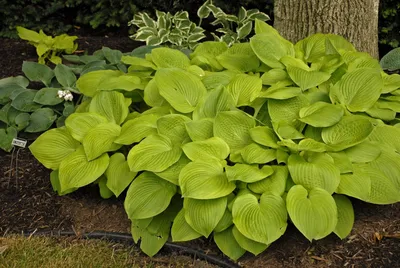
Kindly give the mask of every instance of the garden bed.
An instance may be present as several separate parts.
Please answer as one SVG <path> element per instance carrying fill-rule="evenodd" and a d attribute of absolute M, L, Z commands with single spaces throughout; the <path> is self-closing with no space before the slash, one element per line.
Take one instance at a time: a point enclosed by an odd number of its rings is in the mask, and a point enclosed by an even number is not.
<path fill-rule="evenodd" d="M 49 178 L 49 172 L 30 153 L 28 148 L 15 151 L 13 155 L 0 151 L 0 234 L 41 229 L 74 230 L 78 234 L 82 232 L 89 232 L 97 230 L 113 232 L 130 232 L 130 222 L 124 210 L 122 201 L 123 197 L 106 200 L 101 199 L 96 186 L 90 186 L 63 197 L 59 197 L 52 189 Z M 300 267 L 311 266 L 324 267 L 329 266 L 340 267 L 344 266 L 367 267 L 400 267 L 400 203 L 392 205 L 381 206 L 369 204 L 352 199 L 356 218 L 352 232 L 347 238 L 342 241 L 333 235 L 321 240 L 310 243 L 294 226 L 289 225 L 288 230 L 281 239 L 271 245 L 267 251 L 257 257 L 247 254 L 238 261 L 245 267 Z M 2 56 L 0 63 L 0 78 L 22 74 L 21 67 L 24 60 L 36 61 L 35 49 L 24 41 L 19 40 L 1 39 L 0 52 Z M 115 35 L 103 36 L 88 36 L 84 33 L 77 33 L 81 36 L 78 40 L 79 46 L 78 50 L 87 50 L 91 53 L 105 46 L 125 52 L 132 50 L 139 45 L 127 37 Z M 186 244 L 193 248 L 197 248 L 215 255 L 221 254 L 212 241 L 204 239 Z M 160 255 L 171 254 L 164 251 Z"/>

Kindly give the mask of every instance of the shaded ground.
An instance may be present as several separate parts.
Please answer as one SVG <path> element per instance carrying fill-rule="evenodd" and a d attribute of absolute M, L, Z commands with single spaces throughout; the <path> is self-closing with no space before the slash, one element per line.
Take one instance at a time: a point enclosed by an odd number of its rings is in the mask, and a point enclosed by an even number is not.
<path fill-rule="evenodd" d="M 59 197 L 53 193 L 49 180 L 49 172 L 34 159 L 27 149 L 22 149 L 18 157 L 18 169 L 11 165 L 11 155 L 0 151 L 0 234 L 7 232 L 31 231 L 38 228 L 72 230 L 89 232 L 96 230 L 124 232 L 129 232 L 130 224 L 124 211 L 121 199 L 101 200 L 96 187 L 87 187 L 67 196 Z M 343 241 L 332 235 L 322 240 L 310 243 L 291 224 L 283 237 L 271 245 L 266 252 L 257 257 L 248 254 L 241 258 L 239 264 L 245 267 L 394 267 L 400 267 L 400 203 L 393 205 L 381 206 L 368 204 L 353 199 L 354 206 L 356 213 L 356 221 L 351 235 Z M 34 48 L 22 41 L 5 39 L 0 39 L 0 78 L 21 74 L 22 60 L 36 60 Z M 105 46 L 125 52 L 130 51 L 138 45 L 127 37 L 109 36 L 93 36 L 79 39 L 79 49 L 89 49 L 90 53 Z M 220 254 L 211 240 L 204 239 L 188 244 L 192 247 L 196 247 L 215 254 Z M 161 255 L 172 254 L 164 251 Z M 19 170 L 17 175 L 14 170 Z"/>

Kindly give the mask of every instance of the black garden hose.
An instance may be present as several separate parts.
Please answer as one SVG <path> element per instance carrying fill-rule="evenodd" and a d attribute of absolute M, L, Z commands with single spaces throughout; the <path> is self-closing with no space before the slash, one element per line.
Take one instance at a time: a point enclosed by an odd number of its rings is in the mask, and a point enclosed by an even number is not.
<path fill-rule="evenodd" d="M 198 258 L 202 259 L 212 264 L 225 268 L 237 268 L 241 266 L 231 261 L 206 254 L 204 252 L 187 247 L 168 242 L 163 246 L 171 250 L 177 250 L 182 251 L 185 255 L 189 255 Z M 131 234 L 111 232 L 95 231 L 97 232 L 84 233 L 80 233 L 78 236 L 82 238 L 87 239 L 105 239 L 109 241 L 117 243 L 119 242 L 133 244 L 133 240 Z M 46 236 L 50 237 L 71 236 L 76 236 L 78 235 L 73 231 L 49 230 L 39 230 L 41 231 L 25 232 L 21 234 L 27 237 L 32 236 Z"/>

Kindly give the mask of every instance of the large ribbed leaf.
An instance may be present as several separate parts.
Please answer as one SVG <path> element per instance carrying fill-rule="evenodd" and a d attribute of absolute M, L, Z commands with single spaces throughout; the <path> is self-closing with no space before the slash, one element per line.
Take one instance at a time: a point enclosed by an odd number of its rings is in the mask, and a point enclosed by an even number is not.
<path fill-rule="evenodd" d="M 370 135 L 374 128 L 372 124 L 368 118 L 360 116 L 352 115 L 347 116 L 343 116 L 341 120 L 336 124 L 332 126 L 327 128 L 323 128 L 321 135 L 324 142 L 328 145 L 339 151 L 350 147 L 358 144 L 362 142 Z"/>
<path fill-rule="evenodd" d="M 353 227 L 354 221 L 354 212 L 352 204 L 350 200 L 346 196 L 342 195 L 337 195 L 337 194 L 333 196 L 337 207 L 338 215 L 338 221 L 336 226 L 334 232 L 339 238 L 343 239 L 349 235 Z"/>
<path fill-rule="evenodd" d="M 179 183 L 182 192 L 182 196 L 191 198 L 202 199 L 213 199 L 226 196 L 232 192 L 236 188 L 234 183 L 228 181 L 224 168 L 220 163 L 210 158 L 211 161 L 207 162 L 199 161 L 192 162 L 185 166 L 182 170 L 179 177 Z"/>
<path fill-rule="evenodd" d="M 218 61 L 225 69 L 234 71 L 247 72 L 254 71 L 260 66 L 260 62 L 256 55 L 253 51 L 249 43 L 235 43 L 227 50 L 216 57 Z"/>
<path fill-rule="evenodd" d="M 96 94 L 91 101 L 89 108 L 89 112 L 94 112 L 99 114 L 107 118 L 111 122 L 113 122 L 119 125 L 123 122 L 127 116 L 129 112 L 130 99 L 125 99 L 124 94 L 114 91 L 101 91 Z"/>
<path fill-rule="evenodd" d="M 206 140 L 213 137 L 213 128 L 214 120 L 210 118 L 203 118 L 203 119 L 192 121 L 186 122 L 186 129 L 189 136 L 192 141 L 201 141 Z"/>
<path fill-rule="evenodd" d="M 274 172 L 272 175 L 264 179 L 257 182 L 248 184 L 248 188 L 255 193 L 261 194 L 266 192 L 269 193 L 282 196 L 285 190 L 286 186 L 286 182 L 289 174 L 287 166 L 271 166 Z"/>
<path fill-rule="evenodd" d="M 64 192 L 69 189 L 82 187 L 87 185 L 93 182 L 99 178 L 106 170 L 109 164 L 109 157 L 106 153 L 95 159 L 91 161 L 88 161 L 85 153 L 83 147 L 79 147 L 76 151 L 70 154 L 62 160 L 59 168 L 60 192 Z"/>
<path fill-rule="evenodd" d="M 372 131 L 371 135 L 368 136 L 368 140 L 374 141 L 384 145 L 386 145 L 393 148 L 394 149 L 398 152 L 400 152 L 400 128 L 392 126 L 386 125 L 377 125 L 379 126 L 375 126 L 373 131 Z"/>
<path fill-rule="evenodd" d="M 152 49 L 151 54 L 152 61 L 160 68 L 178 68 L 185 69 L 190 66 L 190 61 L 188 57 L 183 53 L 178 50 L 164 47 L 159 47 L 161 48 L 156 48 Z"/>
<path fill-rule="evenodd" d="M 155 172 L 156 175 L 176 185 L 179 185 L 179 176 L 181 172 L 181 171 L 187 164 L 191 162 L 191 160 L 187 158 L 185 154 L 182 154 L 179 160 L 171 166 L 166 169 L 163 171 L 159 172 Z"/>
<path fill-rule="evenodd" d="M 305 70 L 301 68 L 293 66 L 287 66 L 287 71 L 291 79 L 304 91 L 306 90 L 317 86 L 328 80 L 330 78 L 330 74 L 324 72 L 318 71 L 309 70 Z"/>
<path fill-rule="evenodd" d="M 214 229 L 215 232 L 221 232 L 225 230 L 230 227 L 233 223 L 232 218 L 232 214 L 228 207 L 227 207 L 225 211 L 223 216 Z M 235 197 L 233 193 L 228 196 L 228 205 L 230 202 L 230 198 L 231 198 Z"/>
<path fill-rule="evenodd" d="M 225 160 L 228 156 L 230 151 L 229 147 L 225 141 L 220 138 L 216 137 L 211 138 L 203 141 L 196 141 L 185 144 L 182 148 L 187 157 L 193 161 L 200 160 L 206 161 L 207 160 L 211 160 L 215 158 L 221 160 Z"/>
<path fill-rule="evenodd" d="M 172 241 L 177 242 L 187 241 L 195 239 L 201 237 L 201 234 L 200 234 L 194 230 L 193 229 L 186 221 L 185 216 L 185 211 L 183 208 L 177 215 L 174 220 L 171 230 Z"/>
<path fill-rule="evenodd" d="M 165 98 L 172 107 L 176 110 L 182 113 L 187 113 L 192 112 L 200 101 L 206 94 L 206 89 L 199 78 L 193 74 L 183 70 L 174 68 L 167 69 L 162 69 L 158 70 L 155 76 L 156 84 L 159 90 L 160 95 Z"/>
<path fill-rule="evenodd" d="M 114 141 L 119 135 L 121 131 L 121 127 L 114 123 L 102 123 L 97 125 L 88 131 L 82 141 L 83 147 L 88 160 L 90 161 L 98 157 L 107 151 L 112 150 L 112 146 Z"/>
<path fill-rule="evenodd" d="M 233 221 L 238 230 L 245 236 L 250 239 L 263 244 L 270 244 L 276 240 L 285 232 L 287 224 L 287 214 L 284 200 L 279 196 L 268 194 L 263 194 L 260 199 L 260 204 L 254 195 L 250 194 L 244 194 L 237 197 L 234 201 L 232 211 Z"/>
<path fill-rule="evenodd" d="M 361 68 L 345 74 L 332 90 L 331 93 L 331 98 L 336 99 L 342 104 L 346 106 L 349 111 L 354 112 L 365 111 L 372 107 L 379 98 L 383 88 L 383 80 L 379 70 L 374 69 L 370 68 Z"/>
<path fill-rule="evenodd" d="M 314 127 L 328 127 L 333 125 L 339 122 L 344 114 L 344 109 L 340 106 L 331 104 L 323 102 L 315 102 L 309 106 L 303 107 L 299 112 L 300 119 L 299 120 L 310 125 Z"/>
<path fill-rule="evenodd" d="M 173 196 L 175 195 L 177 188 L 174 184 L 168 182 L 162 179 L 150 172 L 145 172 L 140 175 L 131 183 L 126 196 L 124 204 L 125 210 L 130 219 L 144 219 L 156 216 L 164 211 L 169 205 Z"/>
<path fill-rule="evenodd" d="M 90 72 L 89 72 L 83 75 L 76 81 L 76 85 L 80 92 L 86 96 L 92 97 L 97 93 L 99 85 L 104 81 L 113 77 L 117 77 L 122 74 L 121 73 L 120 71 L 108 70 L 98 70 Z"/>
<path fill-rule="evenodd" d="M 137 173 L 130 171 L 129 167 L 124 155 L 121 153 L 114 153 L 110 158 L 110 162 L 105 174 L 107 178 L 107 186 L 115 195 L 117 197 L 125 190 L 135 177 Z"/>
<path fill-rule="evenodd" d="M 153 134 L 157 134 L 157 121 L 159 116 L 155 114 L 149 114 L 145 115 L 142 115 L 136 118 L 127 121 L 122 125 L 121 132 L 117 139 L 116 138 L 115 143 L 119 144 L 128 145 L 139 142 L 146 137 Z"/>
<path fill-rule="evenodd" d="M 72 137 L 77 140 L 81 142 L 85 136 L 88 132 L 90 130 L 96 126 L 103 123 L 107 123 L 109 121 L 105 117 L 93 112 L 88 112 L 84 113 L 74 113 L 69 116 L 68 117 L 65 121 L 65 125 Z"/>
<path fill-rule="evenodd" d="M 268 245 L 257 242 L 248 238 L 242 234 L 240 232 L 235 226 L 233 226 L 232 231 L 234 237 L 238 244 L 244 249 L 252 253 L 257 256 L 258 255 L 266 249 L 267 249 Z"/>
<path fill-rule="evenodd" d="M 290 155 L 288 162 L 288 166 L 291 177 L 295 183 L 303 186 L 307 189 L 310 190 L 317 187 L 325 190 L 331 194 L 335 191 L 338 186 L 340 182 L 340 171 L 334 164 L 333 158 L 326 154 L 322 153 L 315 153 L 304 159 L 302 156 L 294 154 Z"/>
<path fill-rule="evenodd" d="M 218 87 L 218 88 L 211 90 L 199 104 L 196 108 L 193 113 L 193 120 L 198 120 L 204 118 L 215 118 L 218 113 L 222 111 L 229 111 L 235 106 L 235 102 L 232 96 L 225 87 Z"/>
<path fill-rule="evenodd" d="M 264 166 L 260 169 L 258 165 L 254 165 L 242 164 L 238 163 L 233 166 L 229 166 L 225 167 L 226 173 L 226 175 L 229 181 L 241 181 L 247 183 L 253 183 L 261 180 L 269 176 L 274 172 L 272 168 L 269 166 Z"/>
<path fill-rule="evenodd" d="M 204 236 L 207 237 L 209 236 L 223 216 L 227 205 L 227 200 L 226 196 L 221 198 L 208 200 L 200 200 L 188 198 L 184 198 L 184 205 L 185 217 L 186 221 L 195 231 Z"/>
<path fill-rule="evenodd" d="M 143 97 L 146 104 L 152 107 L 159 107 L 163 106 L 168 105 L 168 102 L 161 96 L 155 80 L 156 79 L 153 79 L 149 81 L 144 90 L 144 97 Z"/>
<path fill-rule="evenodd" d="M 238 242 L 235 238 L 233 233 L 232 231 L 232 227 L 220 232 L 215 232 L 214 235 L 214 240 L 219 249 L 227 256 L 233 260 L 236 260 L 240 258 L 246 251 L 246 250 L 241 247 Z"/>
<path fill-rule="evenodd" d="M 259 144 L 269 147 L 277 149 L 279 146 L 278 147 L 277 143 L 279 140 L 274 131 L 270 128 L 266 126 L 257 126 L 257 127 L 250 129 L 250 135 L 253 141 L 254 141 Z"/>
<path fill-rule="evenodd" d="M 189 137 L 186 130 L 186 123 L 190 121 L 191 121 L 189 117 L 179 114 L 171 114 L 169 115 L 165 115 L 159 118 L 156 123 L 158 132 L 161 135 L 165 135 L 175 143 L 183 143 L 189 140 Z"/>
<path fill-rule="evenodd" d="M 250 44 L 254 52 L 261 61 L 268 66 L 272 68 L 276 68 L 283 69 L 284 65 L 279 61 L 282 57 L 287 55 L 294 56 L 294 45 L 280 36 L 272 32 L 265 32 L 265 33 L 254 35 L 250 40 Z"/>
<path fill-rule="evenodd" d="M 243 106 L 250 105 L 257 97 L 262 88 L 262 80 L 256 76 L 252 76 L 244 74 L 237 74 L 226 87 L 229 93 L 233 96 L 236 106 Z"/>
<path fill-rule="evenodd" d="M 379 143 L 375 142 L 368 141 L 364 141 L 364 142 L 345 150 L 345 152 L 350 161 L 356 163 L 363 163 L 370 162 L 374 160 L 381 154 L 381 150 L 379 147 Z"/>
<path fill-rule="evenodd" d="M 69 133 L 65 128 L 60 128 L 56 129 L 52 129 L 44 133 L 37 138 L 29 147 L 30 150 L 36 159 L 47 168 L 51 169 L 56 170 L 58 169 L 62 160 L 72 153 L 79 147 L 80 143 L 75 140 Z"/>
<path fill-rule="evenodd" d="M 262 146 L 255 143 L 251 143 L 243 149 L 241 151 L 241 155 L 244 161 L 249 164 L 264 164 L 272 161 L 276 159 L 276 150 L 263 147 Z"/>
<path fill-rule="evenodd" d="M 251 128 L 255 127 L 255 120 L 245 113 L 241 111 L 226 111 L 224 112 L 220 112 L 215 119 L 214 126 L 214 136 L 222 138 L 229 146 L 232 152 L 239 150 L 243 148 L 252 142 L 249 131 Z"/>
<path fill-rule="evenodd" d="M 131 170 L 135 172 L 146 170 L 156 172 L 160 172 L 165 170 L 172 165 L 178 161 L 181 156 L 182 152 L 179 144 L 175 144 L 167 137 L 163 135 L 156 134 L 149 136 L 142 141 L 131 149 L 128 155 L 128 163 Z"/>
<path fill-rule="evenodd" d="M 319 188 L 315 188 L 308 191 L 301 185 L 294 185 L 289 191 L 286 200 L 287 211 L 288 211 L 290 218 L 299 231 L 310 241 L 321 239 L 325 237 L 335 230 L 338 220 L 338 214 L 336 204 L 332 196 L 326 191 Z"/>

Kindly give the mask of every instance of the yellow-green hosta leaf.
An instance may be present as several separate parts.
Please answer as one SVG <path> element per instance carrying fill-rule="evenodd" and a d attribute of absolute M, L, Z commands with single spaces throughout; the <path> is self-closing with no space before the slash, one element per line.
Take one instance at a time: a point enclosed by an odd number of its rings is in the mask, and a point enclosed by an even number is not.
<path fill-rule="evenodd" d="M 126 74 L 122 73 L 118 76 L 115 76 L 104 79 L 99 84 L 97 88 L 97 90 L 105 91 L 118 90 L 132 91 L 135 89 L 141 88 L 142 87 L 140 78 L 131 74 Z"/>
<path fill-rule="evenodd" d="M 126 121 L 122 126 L 120 134 L 114 142 L 118 144 L 129 145 L 139 142 L 143 139 L 153 134 L 157 134 L 157 123 L 156 123 L 159 118 L 159 116 L 155 114 L 149 114 L 145 115 L 142 115 L 136 118 Z"/>
<path fill-rule="evenodd" d="M 196 76 L 187 71 L 175 68 L 170 68 L 166 69 L 161 69 L 156 72 L 155 78 L 156 84 L 159 90 L 160 95 L 167 100 L 170 105 L 176 110 L 182 113 L 189 113 L 193 111 L 197 105 L 207 93 L 207 91 L 200 79 Z"/>
<path fill-rule="evenodd" d="M 219 87 L 209 91 L 203 100 L 202 100 L 196 108 L 193 113 L 193 120 L 197 120 L 205 118 L 215 118 L 218 113 L 222 111 L 229 111 L 235 106 L 235 102 L 232 96 L 225 87 Z"/>
<path fill-rule="evenodd" d="M 171 166 L 166 169 L 166 170 L 159 172 L 155 172 L 156 175 L 176 185 L 179 185 L 179 176 L 181 172 L 181 171 L 187 164 L 191 162 L 192 161 L 188 158 L 187 158 L 185 154 L 182 154 L 179 160 Z"/>
<path fill-rule="evenodd" d="M 182 196 L 186 198 L 186 197 L 198 199 L 214 199 L 226 196 L 232 192 L 236 187 L 234 183 L 228 181 L 224 168 L 222 164 L 210 158 L 211 161 L 207 162 L 199 161 L 192 162 L 186 165 L 181 171 L 179 178 L 179 183 L 182 192 Z"/>
<path fill-rule="evenodd" d="M 265 178 L 270 176 L 274 171 L 271 167 L 266 165 L 264 166 L 260 169 L 258 165 L 254 165 L 242 164 L 238 163 L 233 166 L 229 166 L 225 167 L 226 175 L 228 179 L 228 181 L 241 181 L 247 183 L 253 183 L 261 180 Z"/>
<path fill-rule="evenodd" d="M 158 132 L 160 135 L 164 135 L 171 139 L 173 142 L 177 142 L 182 143 L 190 139 L 189 138 L 189 137 L 186 130 L 186 123 L 192 120 L 188 117 L 180 114 L 168 114 L 170 115 L 165 115 L 159 118 L 156 123 Z"/>
<path fill-rule="evenodd" d="M 221 85 L 224 86 L 228 85 L 231 80 L 238 74 L 241 72 L 232 71 L 224 70 L 226 71 L 218 72 L 206 72 L 205 76 L 202 79 L 202 81 L 207 90 L 212 90 L 220 87 Z"/>
<path fill-rule="evenodd" d="M 349 235 L 352 229 L 354 222 L 354 212 L 352 204 L 350 200 L 350 199 L 343 195 L 337 195 L 337 194 L 333 196 L 337 207 L 338 217 L 337 225 L 336 226 L 334 232 L 340 239 L 343 239 Z"/>
<path fill-rule="evenodd" d="M 264 85 L 269 85 L 271 86 L 277 83 L 282 81 L 286 81 L 291 82 L 287 72 L 285 71 L 287 70 L 279 69 L 273 69 L 267 72 L 265 72 L 261 77 L 263 86 Z"/>
<path fill-rule="evenodd" d="M 260 66 L 260 62 L 256 55 L 253 51 L 249 43 L 235 43 L 227 50 L 216 57 L 218 61 L 225 69 L 233 71 L 238 71 L 243 73 L 246 72 L 254 71 Z"/>
<path fill-rule="evenodd" d="M 121 71 L 109 70 L 98 70 L 86 73 L 79 78 L 76 83 L 76 87 L 78 88 L 80 92 L 86 96 L 92 97 L 97 93 L 99 85 L 104 81 L 105 81 L 113 77 L 117 77 L 121 75 Z"/>
<path fill-rule="evenodd" d="M 252 76 L 245 74 L 239 74 L 234 77 L 226 87 L 229 93 L 233 96 L 236 106 L 247 106 L 251 104 L 258 96 L 262 88 L 262 80 L 256 76 Z"/>
<path fill-rule="evenodd" d="M 221 232 L 225 230 L 231 226 L 232 224 L 233 226 L 232 215 L 231 211 L 227 207 L 225 211 L 223 216 L 214 229 L 215 232 Z M 228 197 L 228 204 L 229 202 L 229 195 Z M 234 196 L 233 194 L 230 195 Z"/>
<path fill-rule="evenodd" d="M 240 246 L 242 248 L 250 252 L 256 256 L 263 252 L 263 251 L 267 249 L 268 245 L 257 242 L 248 238 L 242 234 L 240 232 L 235 226 L 233 226 L 232 231 L 234 237 L 237 242 Z"/>
<path fill-rule="evenodd" d="M 302 93 L 302 91 L 300 87 L 287 87 L 280 85 L 282 83 L 278 83 L 265 90 L 260 92 L 259 97 L 260 98 L 275 99 L 280 100 L 289 99 L 298 96 Z"/>
<path fill-rule="evenodd" d="M 214 120 L 210 118 L 204 118 L 198 120 L 186 122 L 186 129 L 189 136 L 192 141 L 201 141 L 206 140 L 213 137 L 213 130 Z"/>
<path fill-rule="evenodd" d="M 251 194 L 238 195 L 234 202 L 232 209 L 233 221 L 238 230 L 247 238 L 263 244 L 270 244 L 279 238 L 285 232 L 287 225 L 287 214 L 284 200 L 279 196 L 268 194 L 263 194 L 258 202 L 257 197 Z"/>
<path fill-rule="evenodd" d="M 349 158 L 344 151 L 340 151 L 342 152 L 329 152 L 328 154 L 333 158 L 335 166 L 339 168 L 340 169 L 340 173 L 343 174 L 352 172 L 353 170 L 352 164 Z"/>
<path fill-rule="evenodd" d="M 351 147 L 360 143 L 364 141 L 370 135 L 374 128 L 372 124 L 368 118 L 362 116 L 352 115 L 343 116 L 341 120 L 336 124 L 332 126 L 327 128 L 323 128 L 321 135 L 324 142 L 338 151 Z"/>
<path fill-rule="evenodd" d="M 216 117 L 214 123 L 214 136 L 222 138 L 229 146 L 232 152 L 238 151 L 246 146 L 252 142 L 249 130 L 255 126 L 255 120 L 244 112 L 240 111 L 225 111 L 219 113 Z"/>
<path fill-rule="evenodd" d="M 185 211 L 186 210 L 182 209 L 181 210 L 177 215 L 174 220 L 171 230 L 172 241 L 175 242 L 180 242 L 193 240 L 202 236 L 202 235 L 197 232 L 186 222 L 185 215 Z"/>
<path fill-rule="evenodd" d="M 215 57 L 221 54 L 228 49 L 227 44 L 223 42 L 207 41 L 199 44 L 194 51 L 190 56 L 192 60 L 191 59 L 191 63 L 199 66 L 204 69 L 218 70 L 222 70 L 223 68 L 219 63 Z"/>
<path fill-rule="evenodd" d="M 305 159 L 302 156 L 294 154 L 290 155 L 288 161 L 288 167 L 291 177 L 295 184 L 299 184 L 310 190 L 317 187 L 325 190 L 331 194 L 336 190 L 340 182 L 340 171 L 334 164 L 333 158 L 324 153 L 313 153 Z"/>
<path fill-rule="evenodd" d="M 297 147 L 298 151 L 302 151 L 319 152 L 324 152 L 328 149 L 327 148 L 326 144 L 314 140 L 309 138 L 305 138 L 300 141 Z"/>
<path fill-rule="evenodd" d="M 168 102 L 161 96 L 155 80 L 156 79 L 153 79 L 149 81 L 144 90 L 144 100 L 146 103 L 148 105 L 152 107 L 159 107 L 163 106 L 168 105 Z"/>
<path fill-rule="evenodd" d="M 162 179 L 150 172 L 145 172 L 140 175 L 131 183 L 126 196 L 124 204 L 125 210 L 130 219 L 144 219 L 156 216 L 166 210 L 177 190 L 177 188 L 174 184 Z"/>
<path fill-rule="evenodd" d="M 393 74 L 389 75 L 385 73 L 383 73 L 384 85 L 384 87 L 382 91 L 383 94 L 389 93 L 400 88 L 400 75 L 398 74 Z"/>
<path fill-rule="evenodd" d="M 107 178 L 103 175 L 95 182 L 98 184 L 100 196 L 104 199 L 108 199 L 115 195 L 114 194 L 109 188 L 108 188 L 106 184 L 107 184 Z"/>
<path fill-rule="evenodd" d="M 105 117 L 96 113 L 92 112 L 86 112 L 82 113 L 74 113 L 67 117 L 65 121 L 65 125 L 72 137 L 81 143 L 88 131 L 100 124 L 106 123 L 109 121 Z"/>
<path fill-rule="evenodd" d="M 309 101 L 307 99 L 304 95 L 300 95 L 293 98 L 282 100 L 278 100 L 272 99 L 268 100 L 268 109 L 270 117 L 272 122 L 276 122 L 277 123 L 282 121 L 286 122 L 290 125 L 292 125 L 295 129 L 300 130 L 304 127 L 305 123 L 298 121 L 299 117 L 299 113 L 300 109 L 304 107 L 309 105 Z"/>
<path fill-rule="evenodd" d="M 230 152 L 229 147 L 225 141 L 220 138 L 216 137 L 211 138 L 203 141 L 197 141 L 188 143 L 182 146 L 182 148 L 187 157 L 193 161 L 199 160 L 200 161 L 205 161 L 214 159 L 223 160 L 227 158 Z"/>
<path fill-rule="evenodd" d="M 364 142 L 349 148 L 345 150 L 345 152 L 351 162 L 356 163 L 363 163 L 370 162 L 374 160 L 381 154 L 381 150 L 379 147 L 379 143 L 375 142 L 368 141 L 364 141 Z"/>
<path fill-rule="evenodd" d="M 326 51 L 325 50 L 325 35 L 321 33 L 317 33 L 310 36 L 306 38 L 301 40 L 295 44 L 296 57 L 299 58 L 303 59 L 307 62 L 313 62 L 318 60 L 322 57 L 325 56 Z"/>
<path fill-rule="evenodd" d="M 215 232 L 214 235 L 214 241 L 220 250 L 227 256 L 231 259 L 236 261 L 238 259 L 247 251 L 241 247 L 238 242 L 235 238 L 232 232 L 232 227 L 220 232 Z"/>
<path fill-rule="evenodd" d="M 374 141 L 391 147 L 397 151 L 398 152 L 400 152 L 400 129 L 396 127 L 387 125 L 377 125 L 379 126 L 375 126 L 370 136 L 368 136 L 368 140 Z"/>
<path fill-rule="evenodd" d="M 117 197 L 124 191 L 133 180 L 137 173 L 130 171 L 129 167 L 124 155 L 121 153 L 114 153 L 110 158 L 110 162 L 105 174 L 107 178 L 107 186 L 115 195 Z"/>
<path fill-rule="evenodd" d="M 66 128 L 58 128 L 49 130 L 39 136 L 29 147 L 29 149 L 36 159 L 47 168 L 55 170 L 59 169 L 60 163 L 69 155 L 74 152 L 79 147 L 80 143 L 73 138 L 67 130 Z"/>
<path fill-rule="evenodd" d="M 346 105 L 347 109 L 352 112 L 360 112 L 365 111 L 372 107 L 380 97 L 383 87 L 383 80 L 379 70 L 368 68 L 361 68 L 345 74 L 341 79 L 334 87 L 331 91 L 332 98 L 337 99 L 341 104 Z"/>
<path fill-rule="evenodd" d="M 301 68 L 293 66 L 287 66 L 287 71 L 290 77 L 293 81 L 296 84 L 304 91 L 306 90 L 317 86 L 328 80 L 330 78 L 330 74 L 324 72 L 318 71 L 309 70 L 305 70 Z"/>
<path fill-rule="evenodd" d="M 179 144 L 174 144 L 167 136 L 156 134 L 154 134 L 147 137 L 138 144 L 131 149 L 128 155 L 128 163 L 131 171 L 138 172 L 144 170 L 155 172 L 161 172 L 165 170 L 171 166 L 179 160 L 181 156 L 182 152 Z"/>
<path fill-rule="evenodd" d="M 200 200 L 188 198 L 184 198 L 184 203 L 185 219 L 188 224 L 197 232 L 203 236 L 208 237 L 217 225 L 223 216 L 226 209 L 227 203 L 227 197 L 222 197 L 222 198 L 206 200 Z"/>
<path fill-rule="evenodd" d="M 130 99 L 126 99 L 123 94 L 115 91 L 101 91 L 96 94 L 91 101 L 89 108 L 89 112 L 94 112 L 99 114 L 107 118 L 111 122 L 113 122 L 119 125 L 123 123 L 129 112 L 128 108 L 130 105 Z"/>
<path fill-rule="evenodd" d="M 279 147 L 277 143 L 279 140 L 274 131 L 270 128 L 266 126 L 257 126 L 257 127 L 250 129 L 250 135 L 252 139 L 252 140 L 261 145 L 276 149 Z"/>
<path fill-rule="evenodd" d="M 262 146 L 255 143 L 252 143 L 247 146 L 241 150 L 241 155 L 244 161 L 249 164 L 264 164 L 272 161 L 276 159 L 276 150 L 274 149 L 270 149 L 262 147 Z"/>
<path fill-rule="evenodd" d="M 85 186 L 93 182 L 99 178 L 106 170 L 109 164 L 109 157 L 107 153 L 106 153 L 95 159 L 91 161 L 88 161 L 85 153 L 83 147 L 79 147 L 76 151 L 70 154 L 65 158 L 61 162 L 59 170 L 60 192 L 64 192 L 68 190 L 73 188 L 77 188 Z"/>
<path fill-rule="evenodd" d="M 344 109 L 340 106 L 318 101 L 308 106 L 301 108 L 299 112 L 299 120 L 310 125 L 314 127 L 328 127 L 334 125 L 339 122 L 344 114 Z"/>
<path fill-rule="evenodd" d="M 308 191 L 302 185 L 294 185 L 289 191 L 287 195 L 286 202 L 287 210 L 292 221 L 296 227 L 308 240 L 312 241 L 313 239 L 318 240 L 325 237 L 335 230 L 338 220 L 338 214 L 336 204 L 332 196 L 326 191 L 320 188 L 314 188 Z"/>
<path fill-rule="evenodd" d="M 151 62 L 145 59 L 133 56 L 130 56 L 126 55 L 121 57 L 121 62 L 122 62 L 128 65 L 142 67 L 142 68 L 151 69 L 155 70 L 157 67 Z"/>
<path fill-rule="evenodd" d="M 164 47 L 160 47 L 162 48 L 156 48 L 151 50 L 151 56 L 152 60 L 158 68 L 178 68 L 185 69 L 190 66 L 190 61 L 188 57 L 183 53 L 178 50 Z"/>
<path fill-rule="evenodd" d="M 369 200 L 371 189 L 371 181 L 367 174 L 360 169 L 360 168 L 356 166 L 352 168 L 352 173 L 342 174 L 340 183 L 336 192 L 337 193 L 357 198 L 361 200 L 365 201 Z"/>
<path fill-rule="evenodd" d="M 104 153 L 110 150 L 112 146 L 114 141 L 119 135 L 121 131 L 121 127 L 119 125 L 112 123 L 102 123 L 89 130 L 83 139 L 82 144 L 87 157 L 88 161 L 90 161 L 98 157 Z"/>
<path fill-rule="evenodd" d="M 277 122 L 273 122 L 273 126 L 276 133 L 279 137 L 280 139 L 285 140 L 303 139 L 304 137 L 304 135 L 293 125 L 286 121 L 281 121 Z M 282 140 L 280 143 L 283 142 Z"/>
<path fill-rule="evenodd" d="M 248 188 L 253 192 L 255 193 L 262 194 L 266 192 L 269 193 L 277 195 L 282 196 L 285 191 L 286 186 L 286 182 L 288 178 L 289 174 L 287 166 L 270 166 L 273 170 L 273 174 L 270 176 L 260 181 L 248 184 Z"/>
<path fill-rule="evenodd" d="M 279 61 L 282 57 L 287 55 L 294 56 L 295 53 L 293 44 L 281 37 L 272 32 L 266 32 L 261 34 L 257 34 L 250 39 L 250 44 L 254 52 L 261 61 L 268 66 L 272 68 L 280 69 L 284 69 L 284 65 Z"/>

